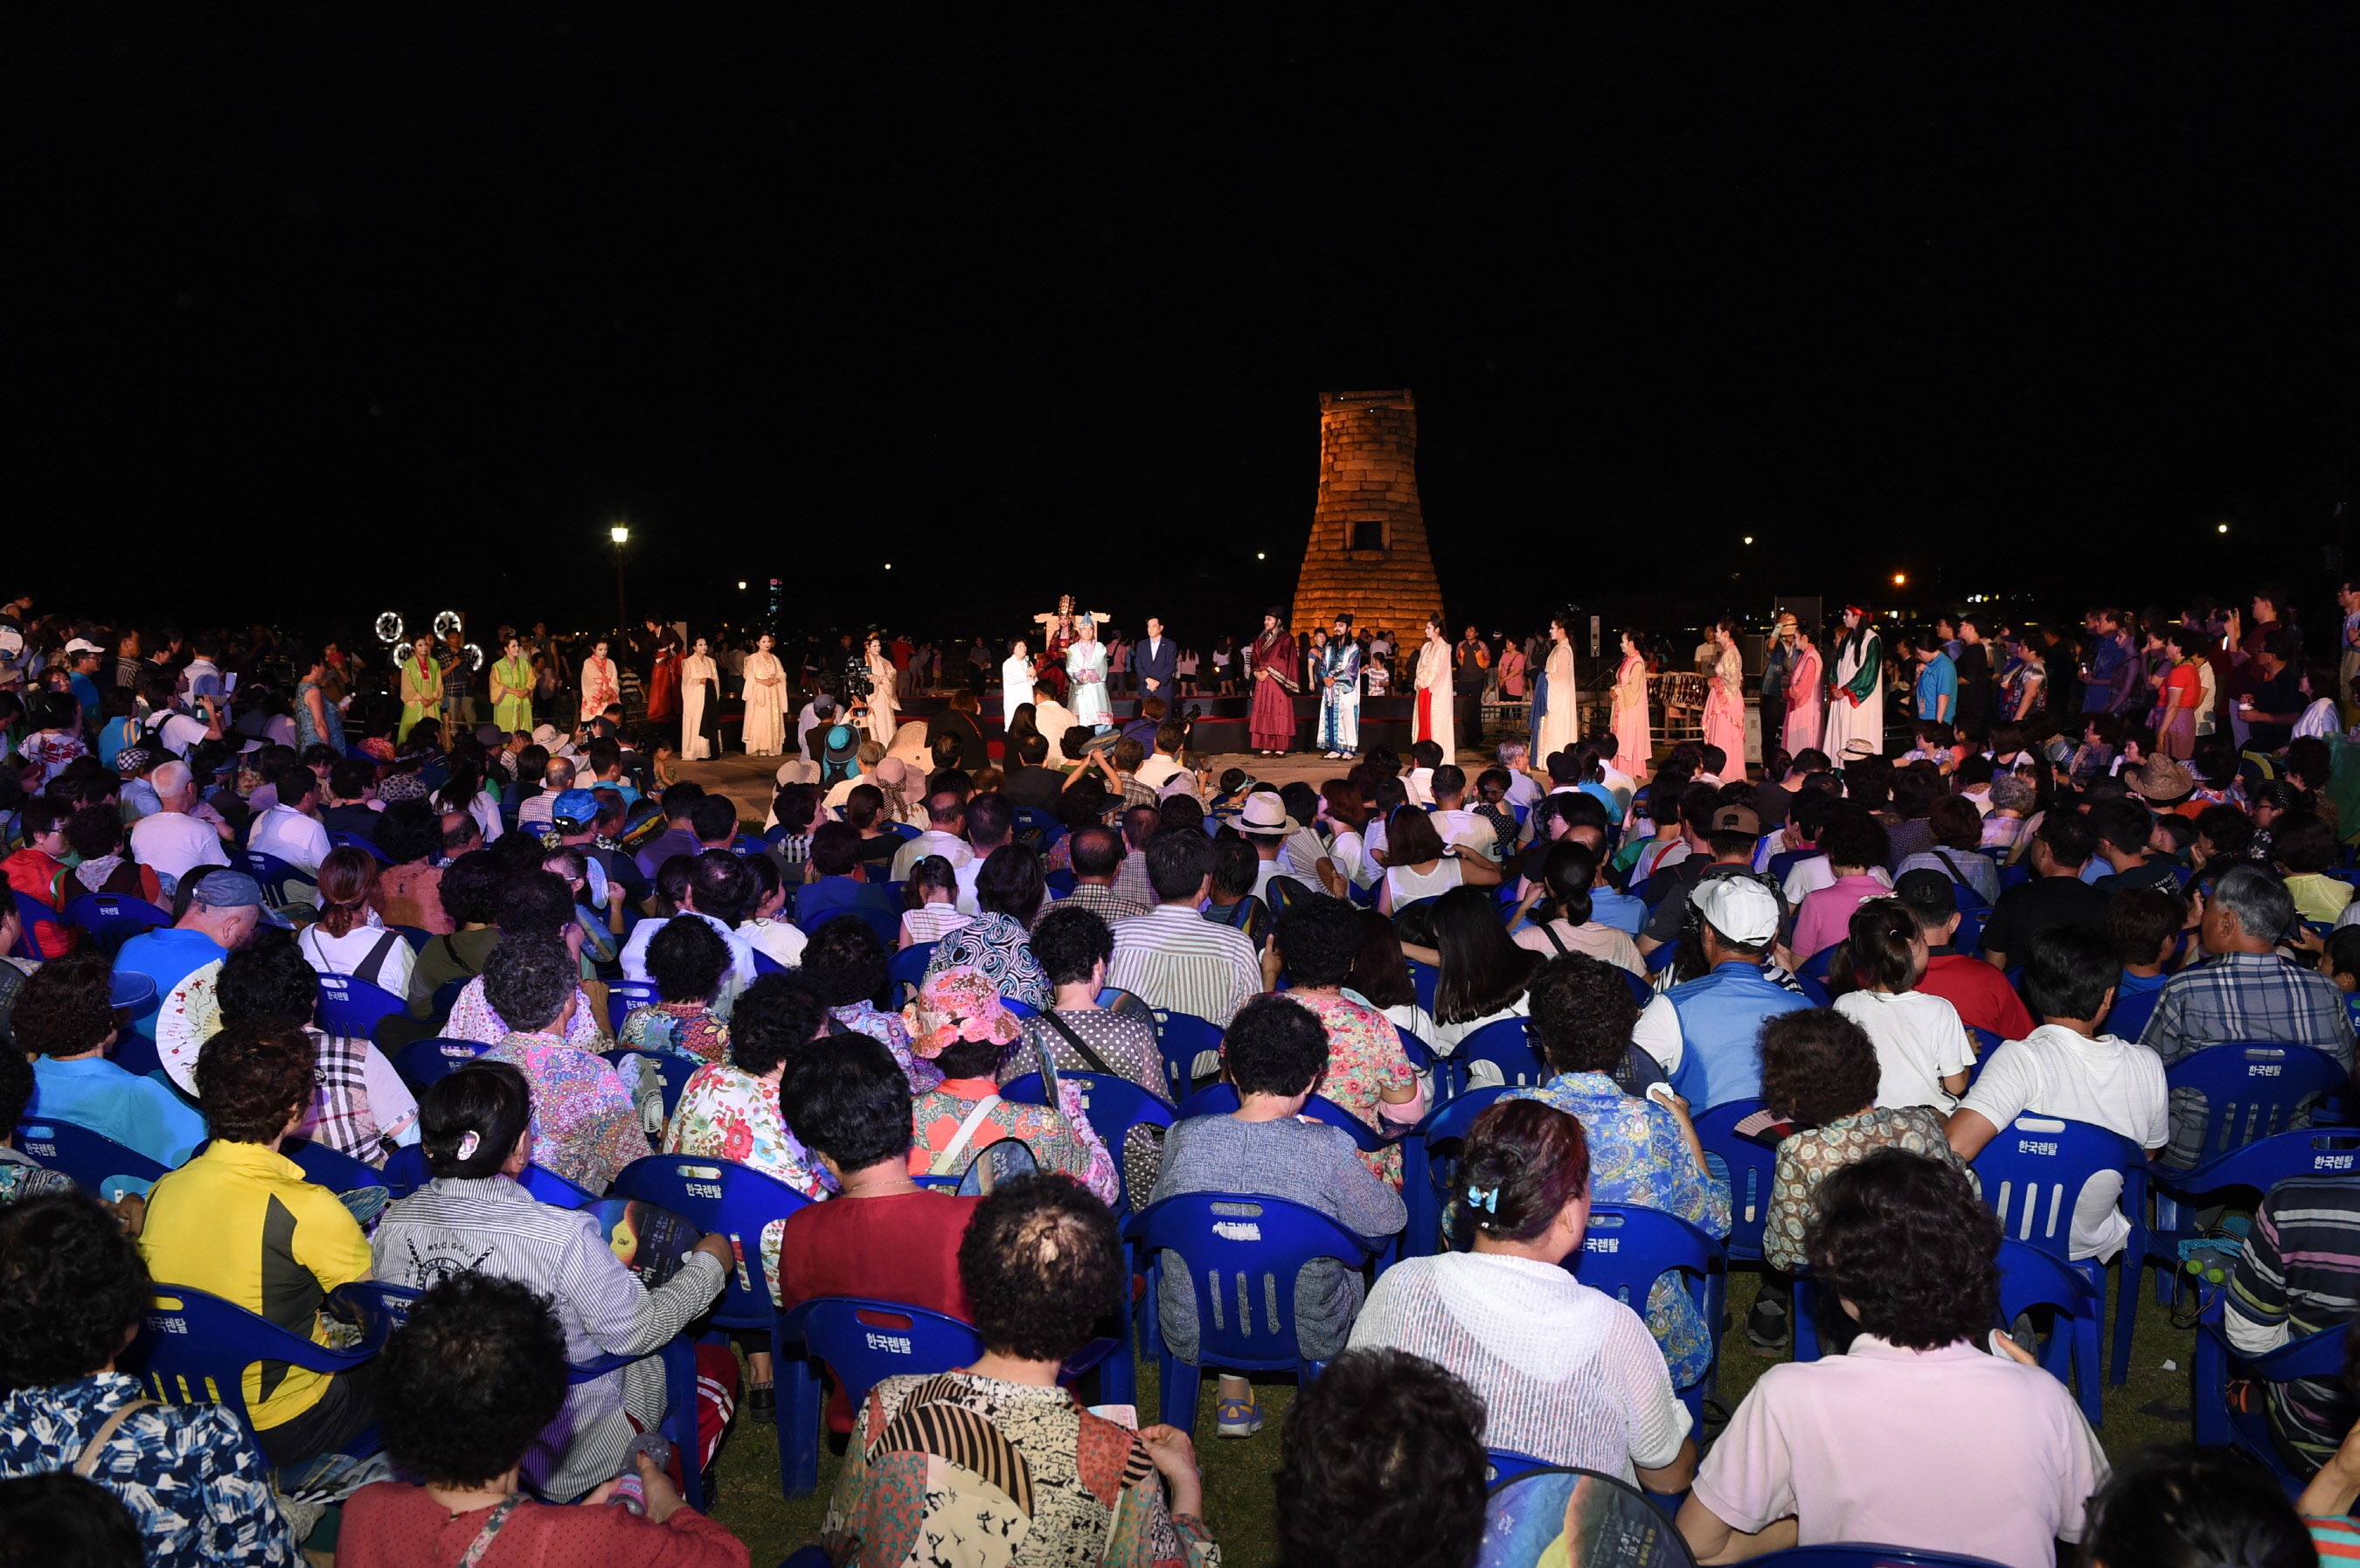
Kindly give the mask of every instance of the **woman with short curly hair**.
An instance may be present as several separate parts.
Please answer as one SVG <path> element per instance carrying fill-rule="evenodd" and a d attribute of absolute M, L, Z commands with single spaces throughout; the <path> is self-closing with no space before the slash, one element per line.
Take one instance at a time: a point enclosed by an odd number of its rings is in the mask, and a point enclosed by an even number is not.
<path fill-rule="evenodd" d="M 887 1377 L 867 1394 L 822 1530 L 839 1561 L 897 1561 L 921 1541 L 954 1530 L 1022 1542 L 1022 1561 L 1094 1563 L 1104 1568 L 1147 1568 L 1153 1563 L 1207 1568 L 1218 1552 L 1201 1519 L 1202 1482 L 1189 1436 L 1165 1424 L 1131 1432 L 1092 1414 L 1058 1384 L 1062 1361 L 1086 1344 L 1126 1276 L 1113 1216 L 1084 1190 L 1055 1177 L 1032 1175 L 1010 1182 L 979 1203 L 958 1251 L 958 1270 L 986 1352 L 967 1368 L 937 1375 Z"/>
<path fill-rule="evenodd" d="M 2068 1388 L 2009 1340 L 1991 1334 L 1998 1306 L 2000 1226 L 1957 1167 L 1886 1148 L 1828 1177 L 1805 1246 L 1823 1314 L 1848 1313 L 1860 1327 L 1847 1355 L 1768 1367 L 1744 1399 L 1699 1469 L 1677 1525 L 1698 1560 L 1730 1561 L 1791 1545 L 1865 1541 L 2019 1564 L 2050 1564 L 2054 1541 L 2081 1539 L 2086 1501 L 2108 1469 L 2105 1457 Z"/>
<path fill-rule="evenodd" d="M 154 1568 L 300 1564 L 297 1539 L 272 1499 L 269 1465 L 233 1412 L 219 1403 L 133 1406 L 147 1394 L 138 1377 L 115 1370 L 115 1364 L 149 1308 L 154 1287 L 137 1249 L 111 1214 L 87 1196 L 70 1191 L 0 1208 L 0 1384 L 13 1390 L 0 1404 L 0 1478 L 70 1469 L 94 1444 L 93 1478 L 120 1499 L 140 1530 L 145 1562 Z"/>
<path fill-rule="evenodd" d="M 477 1060 L 508 1062 L 524 1074 L 532 1090 L 535 1162 L 595 1193 L 603 1193 L 624 1165 L 650 1152 L 629 1091 L 606 1059 L 567 1040 L 566 1030 L 578 1004 L 577 961 L 563 942 L 545 936 L 519 936 L 502 941 L 486 958 L 483 975 L 485 1001 L 511 1026 L 511 1033 Z"/>

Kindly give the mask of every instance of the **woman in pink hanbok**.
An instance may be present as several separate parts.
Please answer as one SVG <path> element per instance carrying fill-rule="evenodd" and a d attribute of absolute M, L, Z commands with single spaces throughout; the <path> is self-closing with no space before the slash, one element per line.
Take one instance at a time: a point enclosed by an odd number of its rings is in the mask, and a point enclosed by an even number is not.
<path fill-rule="evenodd" d="M 1734 623 L 1724 619 L 1712 627 L 1711 637 L 1717 650 L 1702 715 L 1703 744 L 1721 749 L 1726 759 L 1720 777 L 1726 780 L 1743 780 L 1746 761 L 1743 658 L 1734 641 Z"/>
<path fill-rule="evenodd" d="M 1612 695 L 1612 725 L 1615 741 L 1614 767 L 1635 779 L 1646 778 L 1653 769 L 1648 703 L 1648 669 L 1636 634 L 1626 629 L 1622 635 L 1622 658 L 1616 674 Z"/>
<path fill-rule="evenodd" d="M 1821 745 L 1824 718 L 1825 675 L 1822 656 L 1816 648 L 1811 627 L 1798 624 L 1795 636 L 1795 654 L 1789 665 L 1783 745 L 1790 756 Z"/>

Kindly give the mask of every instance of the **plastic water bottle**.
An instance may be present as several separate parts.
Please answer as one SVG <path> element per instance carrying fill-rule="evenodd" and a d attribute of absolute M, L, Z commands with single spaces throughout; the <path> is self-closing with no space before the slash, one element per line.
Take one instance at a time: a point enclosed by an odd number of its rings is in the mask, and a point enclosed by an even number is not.
<path fill-rule="evenodd" d="M 672 1444 L 658 1432 L 650 1432 L 639 1434 L 628 1454 L 615 1490 L 608 1499 L 609 1503 L 623 1507 L 632 1513 L 644 1516 L 647 1512 L 644 1480 L 637 1465 L 637 1455 L 644 1451 L 659 1470 L 668 1466 L 672 1455 Z"/>

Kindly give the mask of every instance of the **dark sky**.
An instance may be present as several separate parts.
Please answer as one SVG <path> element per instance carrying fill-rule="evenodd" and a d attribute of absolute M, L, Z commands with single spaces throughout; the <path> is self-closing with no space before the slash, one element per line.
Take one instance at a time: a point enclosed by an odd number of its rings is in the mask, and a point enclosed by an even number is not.
<path fill-rule="evenodd" d="M 1907 571 L 1911 601 L 2037 589 L 2052 615 L 2092 593 L 2145 603 L 2286 576 L 2315 622 L 2355 454 L 2353 38 L 2316 17 L 1907 15 L 1525 33 L 1436 9 L 1375 5 L 1286 20 L 1229 12 L 1154 32 L 1074 14 L 836 30 L 805 7 L 573 15 L 545 6 L 213 12 L 89 6 L 51 34 L 12 33 L 7 169 L 10 563 L 56 607 L 306 623 L 440 609 L 582 625 L 613 615 L 612 517 L 629 518 L 631 606 L 702 619 L 759 607 L 735 580 L 785 579 L 790 625 L 891 619 L 930 629 L 1007 628 L 1070 587 L 1129 621 L 1153 607 L 1185 628 L 1222 628 L 1287 590 L 1312 511 L 1319 390 L 1409 385 L 1419 397 L 1424 502 L 1451 610 L 1513 624 L 1552 604 L 1760 610 L 1773 591 L 1852 594 Z"/>

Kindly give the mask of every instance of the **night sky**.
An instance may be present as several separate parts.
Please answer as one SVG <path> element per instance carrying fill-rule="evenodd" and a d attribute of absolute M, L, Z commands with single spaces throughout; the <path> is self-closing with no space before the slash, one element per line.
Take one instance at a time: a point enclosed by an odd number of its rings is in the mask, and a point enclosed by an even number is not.
<path fill-rule="evenodd" d="M 764 579 L 785 579 L 784 623 L 1004 633 L 1069 589 L 1130 625 L 1153 608 L 1191 636 L 1235 628 L 1288 590 L 1313 511 L 1318 391 L 1408 385 L 1419 399 L 1424 503 L 1451 614 L 1519 629 L 1565 600 L 1668 627 L 1793 591 L 1856 595 L 1907 572 L 1906 604 L 2032 590 L 2034 613 L 2077 614 L 2085 596 L 2171 604 L 2279 576 L 2320 625 L 2356 454 L 2354 38 L 2321 16 L 1888 14 L 1524 33 L 1446 11 L 1377 5 L 1279 17 L 1231 10 L 1155 32 L 1085 13 L 883 18 L 858 32 L 798 7 L 574 15 L 546 6 L 262 12 L 81 8 L 46 35 L 8 28 L 9 576 L 69 612 L 353 626 L 385 607 L 585 626 L 613 618 L 612 519 L 628 518 L 632 613 L 759 621 Z"/>

